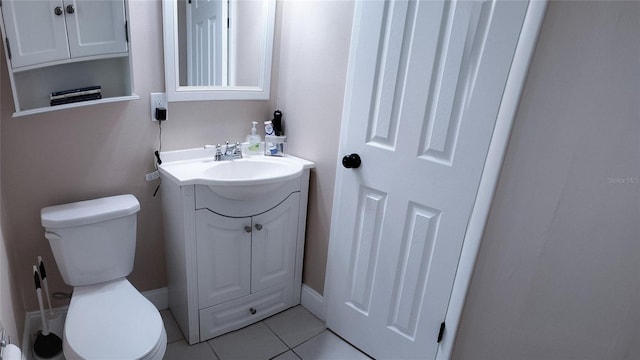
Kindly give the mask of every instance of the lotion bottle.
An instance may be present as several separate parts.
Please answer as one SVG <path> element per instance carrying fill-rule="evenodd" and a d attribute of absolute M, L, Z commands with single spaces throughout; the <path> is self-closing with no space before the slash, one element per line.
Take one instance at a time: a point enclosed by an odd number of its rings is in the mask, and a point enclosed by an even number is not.
<path fill-rule="evenodd" d="M 251 123 L 253 124 L 251 131 L 251 132 L 246 138 L 246 142 L 248 143 L 247 152 L 249 154 L 255 155 L 260 154 L 260 150 L 261 138 L 259 134 L 257 134 L 257 130 L 256 125 L 259 123 L 255 121 Z"/>

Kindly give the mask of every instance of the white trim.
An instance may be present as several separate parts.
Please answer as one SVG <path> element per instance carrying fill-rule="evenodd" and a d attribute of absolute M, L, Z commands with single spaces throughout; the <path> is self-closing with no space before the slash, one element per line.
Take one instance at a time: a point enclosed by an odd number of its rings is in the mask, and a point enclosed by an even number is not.
<path fill-rule="evenodd" d="M 310 312 L 317 317 L 323 321 L 326 321 L 326 313 L 324 305 L 324 301 L 323 296 L 310 287 L 305 284 L 302 284 L 301 295 L 301 305 Z"/>
<path fill-rule="evenodd" d="M 482 238 L 496 188 L 510 135 L 524 87 L 526 79 L 546 10 L 547 0 L 531 0 L 529 5 L 508 78 L 493 134 L 474 206 L 467 229 L 455 278 L 449 304 L 445 318 L 446 326 L 445 334 L 438 348 L 436 359 L 447 359 L 451 358 L 460 321 Z"/>
<path fill-rule="evenodd" d="M 222 87 L 198 86 L 179 86 L 179 75 L 177 66 L 179 62 L 177 28 L 177 1 L 162 0 L 163 16 L 163 33 L 165 73 L 165 89 L 168 102 L 183 101 L 222 100 L 268 100 L 270 96 L 272 61 L 275 26 L 276 0 L 265 1 L 266 27 L 264 33 L 264 59 L 262 63 L 260 83 L 258 86 L 226 86 Z"/>
<path fill-rule="evenodd" d="M 142 295 L 146 297 L 152 304 L 154 304 L 159 311 L 164 310 L 169 308 L 168 295 L 168 287 L 164 287 L 160 288 L 143 292 L 142 291 Z"/>

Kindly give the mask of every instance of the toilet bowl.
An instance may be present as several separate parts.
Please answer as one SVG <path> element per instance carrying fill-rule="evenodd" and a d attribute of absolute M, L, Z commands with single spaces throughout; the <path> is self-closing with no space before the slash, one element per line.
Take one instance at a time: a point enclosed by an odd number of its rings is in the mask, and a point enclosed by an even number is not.
<path fill-rule="evenodd" d="M 58 266 L 65 282 L 74 287 L 63 330 L 63 351 L 66 359 L 162 359 L 166 348 L 166 334 L 162 320 L 156 307 L 139 292 L 125 277 L 132 271 L 135 248 L 136 215 L 140 207 L 136 198 L 132 195 L 117 196 L 48 207 L 41 210 L 41 220 Z"/>
<path fill-rule="evenodd" d="M 143 296 L 125 279 L 120 279 L 109 282 L 95 285 L 75 287 L 65 323 L 63 345 L 64 354 L 67 359 L 161 359 L 166 347 L 166 335 L 160 314 L 152 303 Z"/>

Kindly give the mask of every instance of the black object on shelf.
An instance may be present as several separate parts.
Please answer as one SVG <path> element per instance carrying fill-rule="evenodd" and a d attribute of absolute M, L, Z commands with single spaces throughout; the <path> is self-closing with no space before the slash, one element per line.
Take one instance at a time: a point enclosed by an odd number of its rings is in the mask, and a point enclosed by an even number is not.
<path fill-rule="evenodd" d="M 50 96 L 52 98 L 56 98 L 62 96 L 66 96 L 83 95 L 87 93 L 88 92 L 101 92 L 101 86 L 90 86 L 86 87 L 71 89 L 52 92 Z"/>
<path fill-rule="evenodd" d="M 101 93 L 93 93 L 95 94 L 90 94 L 75 96 L 73 96 L 50 100 L 50 105 L 53 106 L 72 103 L 85 101 L 96 100 L 103 98 Z"/>
<path fill-rule="evenodd" d="M 84 101 L 96 100 L 102 98 L 101 86 L 97 85 L 95 86 L 91 86 L 79 88 L 57 91 L 50 93 L 50 105 L 52 106 L 72 103 Z"/>

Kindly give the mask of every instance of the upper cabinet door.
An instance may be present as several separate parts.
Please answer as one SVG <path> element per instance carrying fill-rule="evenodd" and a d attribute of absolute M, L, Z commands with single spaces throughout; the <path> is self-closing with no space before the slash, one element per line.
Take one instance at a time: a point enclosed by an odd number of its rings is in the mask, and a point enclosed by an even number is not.
<path fill-rule="evenodd" d="M 16 68 L 59 60 L 69 59 L 69 48 L 66 35 L 64 9 L 62 0 L 37 0 L 23 1 L 5 0 L 2 4 L 2 13 L 11 54 L 11 68 Z"/>
<path fill-rule="evenodd" d="M 6 0 L 3 3 L 3 17 L 11 54 L 12 69 L 73 58 L 128 52 L 125 8 L 123 0 L 30 0 L 26 1 Z"/>
<path fill-rule="evenodd" d="M 95 55 L 118 53 L 124 53 L 128 51 L 127 45 L 126 22 L 124 1 L 120 0 L 64 0 L 65 13 L 71 57 L 81 57 Z"/>

